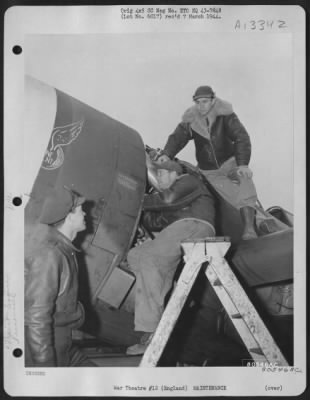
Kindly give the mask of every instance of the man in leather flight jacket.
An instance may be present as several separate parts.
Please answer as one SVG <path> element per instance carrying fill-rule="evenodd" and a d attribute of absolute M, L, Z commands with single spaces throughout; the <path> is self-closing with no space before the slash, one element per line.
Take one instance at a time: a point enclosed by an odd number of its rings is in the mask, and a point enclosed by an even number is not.
<path fill-rule="evenodd" d="M 44 232 L 27 255 L 25 261 L 25 367 L 34 367 L 79 366 L 95 366 L 72 345 L 72 329 L 82 325 L 84 318 L 84 309 L 77 299 L 78 293 L 78 267 L 76 257 L 76 249 L 72 242 L 78 233 L 86 228 L 82 206 L 85 199 L 67 188 L 60 188 L 56 190 L 54 188 L 44 202 L 40 220 L 40 233 Z"/>
<path fill-rule="evenodd" d="M 254 225 L 255 217 L 255 207 L 257 200 L 256 190 L 252 178 L 252 172 L 248 166 L 251 155 L 251 143 L 248 133 L 234 112 L 231 104 L 217 97 L 210 86 L 201 86 L 196 91 L 193 97 L 195 104 L 184 113 L 182 121 L 168 138 L 167 142 L 163 150 L 162 161 L 174 158 L 186 145 L 190 140 L 194 140 L 198 165 L 199 169 L 214 188 L 225 200 L 239 210 L 244 225 L 243 240 L 255 239 L 257 235 Z"/>
<path fill-rule="evenodd" d="M 127 354 L 143 354 L 160 320 L 163 310 L 165 297 L 172 286 L 174 275 L 182 256 L 181 242 L 190 238 L 210 237 L 215 235 L 214 222 L 215 215 L 214 198 L 200 179 L 194 175 L 182 174 L 182 167 L 176 161 L 168 161 L 160 164 L 154 164 L 156 170 L 159 192 L 145 195 L 143 210 L 143 225 L 152 232 L 159 232 L 154 239 L 137 246 L 130 250 L 127 258 L 130 268 L 135 272 L 136 278 L 135 311 L 135 330 L 146 333 L 141 337 L 141 342 L 127 348 Z"/>

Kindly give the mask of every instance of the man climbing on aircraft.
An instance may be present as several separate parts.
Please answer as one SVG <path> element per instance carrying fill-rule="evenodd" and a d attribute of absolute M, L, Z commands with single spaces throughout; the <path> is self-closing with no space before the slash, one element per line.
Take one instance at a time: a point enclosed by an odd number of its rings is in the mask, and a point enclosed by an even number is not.
<path fill-rule="evenodd" d="M 144 332 L 139 343 L 127 348 L 127 354 L 133 355 L 144 353 L 159 322 L 163 313 L 165 296 L 171 288 L 176 270 L 182 256 L 181 242 L 187 239 L 211 237 L 215 235 L 214 223 L 215 211 L 213 197 L 204 184 L 198 177 L 188 174 L 183 174 L 181 164 L 170 160 L 162 163 L 154 163 L 149 167 L 155 169 L 159 191 L 145 196 L 143 208 L 143 223 L 149 231 L 159 232 L 154 239 L 131 249 L 127 258 L 130 268 L 135 272 L 136 278 L 135 311 L 135 331 Z M 212 301 L 215 305 L 213 309 L 215 314 L 221 307 L 213 288 L 210 286 Z"/>
<path fill-rule="evenodd" d="M 175 157 L 187 144 L 190 140 L 194 140 L 198 165 L 201 172 L 212 186 L 226 201 L 239 210 L 244 228 L 242 240 L 256 239 L 257 235 L 255 227 L 255 207 L 257 200 L 256 190 L 252 178 L 252 172 L 248 165 L 251 157 L 251 143 L 248 133 L 234 112 L 231 104 L 217 97 L 210 86 L 199 86 L 193 95 L 194 105 L 185 111 L 182 120 L 168 139 L 161 156 L 158 161 L 166 161 Z M 274 219 L 269 219 L 266 225 L 266 218 L 262 218 L 266 226 L 260 227 L 268 233 L 276 230 Z"/>

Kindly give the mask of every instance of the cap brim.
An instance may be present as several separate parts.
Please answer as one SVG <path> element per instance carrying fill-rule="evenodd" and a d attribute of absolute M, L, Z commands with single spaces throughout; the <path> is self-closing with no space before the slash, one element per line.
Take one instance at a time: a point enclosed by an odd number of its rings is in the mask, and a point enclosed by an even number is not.
<path fill-rule="evenodd" d="M 215 97 L 212 95 L 200 95 L 198 96 L 193 96 L 193 100 L 196 100 L 202 98 L 209 98 L 211 99 Z"/>

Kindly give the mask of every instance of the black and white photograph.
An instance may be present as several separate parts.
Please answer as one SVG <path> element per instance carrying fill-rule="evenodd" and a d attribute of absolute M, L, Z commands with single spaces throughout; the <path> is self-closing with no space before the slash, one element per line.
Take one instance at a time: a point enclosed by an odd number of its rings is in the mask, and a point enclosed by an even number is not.
<path fill-rule="evenodd" d="M 122 5 L 116 6 L 17 6 L 6 10 L 4 29 L 4 197 L 4 388 L 10 396 L 286 396 L 302 394 L 306 387 L 306 240 L 305 11 L 300 6 Z"/>

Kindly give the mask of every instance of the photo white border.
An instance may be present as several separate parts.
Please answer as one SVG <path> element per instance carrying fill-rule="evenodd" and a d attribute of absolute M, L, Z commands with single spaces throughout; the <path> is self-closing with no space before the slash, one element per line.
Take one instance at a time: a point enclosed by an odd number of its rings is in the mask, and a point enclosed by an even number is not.
<path fill-rule="evenodd" d="M 17 358 L 12 355 L 14 348 L 24 348 L 23 329 L 23 301 L 24 207 L 12 205 L 12 199 L 17 196 L 23 198 L 22 187 L 22 174 L 24 161 L 23 146 L 23 122 L 24 54 L 15 55 L 12 51 L 14 45 L 23 46 L 27 34 L 90 34 L 113 33 L 176 32 L 180 29 L 177 24 L 158 20 L 126 21 L 120 18 L 120 6 L 17 6 L 8 9 L 5 15 L 4 56 L 4 168 L 5 178 L 4 187 L 5 203 L 4 228 L 4 389 L 12 396 L 191 396 L 271 396 L 293 396 L 303 392 L 306 386 L 306 281 L 305 277 L 306 199 L 305 68 L 305 11 L 299 6 L 222 6 L 222 20 L 211 20 L 207 25 L 193 21 L 182 28 L 189 32 L 234 32 L 236 19 L 247 21 L 252 19 L 285 20 L 287 27 L 285 33 L 291 33 L 293 40 L 294 82 L 293 98 L 294 106 L 294 280 L 295 305 L 294 367 L 287 370 L 264 371 L 260 368 L 233 367 L 199 368 L 157 368 L 153 370 L 136 368 L 63 368 L 35 369 L 43 374 L 28 373 L 35 370 L 24 367 L 24 357 Z M 226 386 L 228 390 L 192 390 L 194 386 Z M 176 389 L 184 385 L 188 386 L 186 391 Z M 148 390 L 151 386 L 159 387 L 157 391 Z M 271 392 L 270 387 L 282 388 Z M 173 389 L 162 390 L 163 385 Z M 124 387 L 115 391 L 114 386 Z M 147 386 L 146 391 L 137 388 Z M 275 27 L 275 33 L 279 34 L 280 30 Z M 137 390 L 125 388 L 136 386 Z"/>

